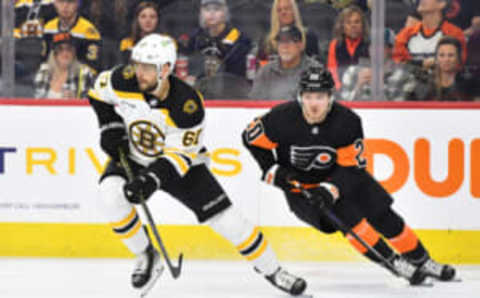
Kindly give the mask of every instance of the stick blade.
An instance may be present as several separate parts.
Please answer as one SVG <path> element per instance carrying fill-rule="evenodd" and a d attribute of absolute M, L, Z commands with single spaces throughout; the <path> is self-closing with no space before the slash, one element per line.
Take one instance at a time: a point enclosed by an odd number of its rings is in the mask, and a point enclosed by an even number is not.
<path fill-rule="evenodd" d="M 171 272 L 173 277 L 176 279 L 180 276 L 183 262 L 183 254 L 182 252 L 179 256 L 178 261 L 178 265 L 176 267 L 172 267 Z"/>

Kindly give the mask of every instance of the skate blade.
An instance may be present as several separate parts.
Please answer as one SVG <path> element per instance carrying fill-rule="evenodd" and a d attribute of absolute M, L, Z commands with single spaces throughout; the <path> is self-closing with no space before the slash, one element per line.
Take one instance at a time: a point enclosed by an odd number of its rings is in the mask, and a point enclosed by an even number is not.
<path fill-rule="evenodd" d="M 450 283 L 454 282 L 459 283 L 463 281 L 461 278 L 455 278 L 451 280 L 445 280 L 435 279 L 436 282 L 443 283 Z"/>
<path fill-rule="evenodd" d="M 139 288 L 140 294 L 140 298 L 143 298 L 147 296 L 150 291 L 156 283 L 157 279 L 160 277 L 164 270 L 164 267 L 162 263 L 158 262 L 158 263 L 155 267 L 152 272 L 152 275 L 149 281 L 145 286 L 140 289 Z"/>
<path fill-rule="evenodd" d="M 431 278 L 427 277 L 422 283 L 415 285 L 410 285 L 413 287 L 425 287 L 430 288 L 434 286 L 434 284 Z"/>
<path fill-rule="evenodd" d="M 432 282 L 424 282 L 424 283 L 416 285 L 410 285 L 413 287 L 424 287 L 429 288 L 434 287 L 434 283 Z"/>

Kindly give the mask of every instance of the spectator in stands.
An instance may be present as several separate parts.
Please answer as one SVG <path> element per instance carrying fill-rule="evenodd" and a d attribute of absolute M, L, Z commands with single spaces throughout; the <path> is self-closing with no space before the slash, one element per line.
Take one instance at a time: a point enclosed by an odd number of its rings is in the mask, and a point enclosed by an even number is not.
<path fill-rule="evenodd" d="M 328 53 L 328 60 L 327 65 L 334 79 L 337 91 L 341 88 L 341 79 L 345 71 L 349 66 L 358 64 L 360 58 L 362 57 L 369 58 L 369 37 L 370 31 L 367 19 L 363 11 L 358 6 L 349 6 L 342 11 L 337 18 L 333 31 L 334 38 L 330 43 Z"/>
<path fill-rule="evenodd" d="M 430 83 L 427 95 L 423 100 L 446 101 L 469 101 L 473 100 L 473 96 L 471 93 L 471 82 L 464 77 L 462 73 L 462 60 L 461 56 L 463 51 L 461 42 L 457 39 L 449 36 L 445 36 L 438 42 L 435 53 L 435 59 L 434 76 Z"/>
<path fill-rule="evenodd" d="M 386 28 L 385 33 L 385 40 L 384 80 L 384 96 L 383 100 L 392 101 L 403 101 L 412 96 L 416 86 L 416 80 L 413 74 L 408 71 L 403 65 L 397 65 L 391 60 L 391 55 L 395 40 L 395 36 L 392 30 Z M 345 72 L 342 79 L 342 86 L 340 94 L 340 99 L 348 101 L 376 101 L 381 99 L 372 98 L 371 86 L 372 78 L 372 71 L 370 59 L 364 58 L 356 65 L 349 66 Z"/>
<path fill-rule="evenodd" d="M 43 34 L 44 24 L 57 16 L 52 0 L 20 0 L 16 2 L 14 11 L 15 13 L 15 21 L 14 36 L 16 39 L 20 39 L 29 37 L 42 38 Z"/>
<path fill-rule="evenodd" d="M 79 4 L 79 0 L 54 0 L 54 3 L 58 16 L 47 23 L 44 29 L 44 37 L 46 49 L 45 58 L 47 57 L 51 49 L 53 37 L 55 34 L 69 32 L 75 40 L 76 51 L 79 61 L 88 65 L 96 71 L 101 70 L 100 58 L 101 50 L 101 35 L 95 26 L 85 18 L 79 15 L 78 10 Z"/>
<path fill-rule="evenodd" d="M 458 39 L 462 46 L 462 61 L 466 60 L 466 41 L 462 30 L 458 27 L 445 20 L 444 12 L 447 4 L 447 0 L 421 0 L 416 11 L 422 16 L 422 21 L 412 26 L 404 28 L 397 36 L 396 42 L 393 55 L 393 59 L 397 62 L 407 62 L 427 69 L 433 67 L 435 62 L 435 49 L 438 42 L 443 36 L 451 36 Z"/>
<path fill-rule="evenodd" d="M 83 16 L 92 22 L 94 26 L 98 29 L 102 37 L 101 69 L 109 69 L 120 62 L 120 55 L 119 50 L 120 40 L 130 33 L 131 20 L 128 18 L 131 13 L 133 20 L 133 15 L 135 8 L 130 4 L 134 1 L 128 0 L 81 0 L 79 10 Z"/>
<path fill-rule="evenodd" d="M 321 66 L 317 61 L 305 54 L 305 33 L 301 31 L 298 27 L 292 25 L 281 28 L 276 38 L 278 57 L 274 60 L 269 62 L 259 70 L 254 80 L 252 89 L 250 93 L 250 98 L 255 99 L 278 100 L 292 100 L 296 98 L 296 83 L 299 79 L 302 71 L 312 66 Z"/>
<path fill-rule="evenodd" d="M 138 6 L 136 7 L 135 18 L 132 24 L 130 36 L 122 39 L 120 44 L 121 58 L 123 63 L 128 63 L 130 58 L 131 50 L 136 43 L 142 38 L 147 35 L 154 32 L 159 33 L 162 31 L 159 27 L 159 12 L 157 4 L 147 1 L 143 1 L 145 2 L 140 2 Z"/>
<path fill-rule="evenodd" d="M 226 0 L 202 0 L 200 11 L 200 28 L 195 31 L 190 37 L 185 53 L 190 56 L 189 65 L 189 73 L 197 78 L 204 76 L 210 77 L 215 75 L 220 72 L 226 72 L 245 79 L 246 72 L 246 58 L 252 47 L 250 39 L 243 34 L 239 29 L 235 27 L 229 22 L 230 18 Z"/>
<path fill-rule="evenodd" d="M 93 85 L 94 79 L 94 74 L 90 67 L 79 62 L 76 57 L 76 48 L 74 44 L 74 38 L 68 33 L 58 33 L 53 37 L 52 44 L 53 49 L 49 54 L 48 61 L 41 65 L 35 77 L 35 98 L 42 98 L 67 99 L 81 98 L 85 98 L 89 88 Z"/>
<path fill-rule="evenodd" d="M 43 35 L 45 23 L 56 17 L 56 12 L 52 0 L 18 0 L 14 6 L 15 20 L 15 27 L 13 33 L 15 40 L 15 68 L 16 78 L 18 82 L 27 85 L 31 85 L 33 81 L 33 75 L 38 68 L 43 59 Z"/>
<path fill-rule="evenodd" d="M 277 55 L 276 51 L 277 47 L 276 42 L 276 38 L 281 27 L 289 25 L 294 25 L 302 31 L 306 31 L 306 46 L 305 51 L 308 56 L 318 57 L 319 53 L 318 38 L 314 32 L 303 26 L 302 18 L 301 17 L 298 6 L 295 0 L 274 0 L 271 11 L 270 30 L 268 34 L 264 40 L 261 40 L 257 56 L 262 65 L 273 59 Z"/>
<path fill-rule="evenodd" d="M 480 29 L 480 1 L 464 0 L 445 0 L 447 4 L 444 9 L 445 16 L 448 21 L 462 29 L 466 38 L 469 38 L 476 30 Z M 411 26 L 421 21 L 421 15 L 417 11 L 417 6 L 414 6 L 409 14 L 405 27 Z M 420 1 L 416 1 L 418 6 L 419 3 L 420 5 Z"/>

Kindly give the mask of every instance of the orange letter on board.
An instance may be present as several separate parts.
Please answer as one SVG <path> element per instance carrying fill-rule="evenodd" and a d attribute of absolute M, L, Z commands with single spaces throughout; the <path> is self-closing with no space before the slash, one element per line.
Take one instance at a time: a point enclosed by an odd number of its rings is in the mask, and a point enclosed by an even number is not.
<path fill-rule="evenodd" d="M 434 181 L 431 176 L 430 161 L 431 154 L 429 141 L 425 139 L 420 139 L 415 142 L 414 156 L 415 164 L 415 180 L 419 188 L 426 194 L 431 196 L 440 198 L 449 196 L 455 193 L 460 187 L 464 179 L 464 144 L 462 140 L 458 139 L 454 139 L 449 142 L 448 151 L 448 174 L 446 179 L 440 182 Z"/>
<path fill-rule="evenodd" d="M 367 169 L 373 176 L 374 162 L 374 154 L 382 154 L 388 156 L 391 160 L 393 164 L 393 173 L 387 180 L 379 181 L 389 193 L 393 193 L 399 190 L 406 182 L 409 172 L 409 162 L 407 154 L 400 145 L 392 141 L 384 139 L 365 139 L 366 150 L 365 155 L 367 159 Z"/>

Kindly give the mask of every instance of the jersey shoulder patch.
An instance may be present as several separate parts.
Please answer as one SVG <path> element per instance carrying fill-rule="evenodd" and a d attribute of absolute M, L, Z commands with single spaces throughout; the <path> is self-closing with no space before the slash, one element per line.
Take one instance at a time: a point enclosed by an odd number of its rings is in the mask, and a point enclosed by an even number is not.
<path fill-rule="evenodd" d="M 121 65 L 117 67 L 112 71 L 111 80 L 112 88 L 117 91 L 126 92 L 136 92 L 140 93 L 141 92 L 138 85 L 136 78 L 135 71 L 132 65 L 128 64 L 126 65 Z"/>
<path fill-rule="evenodd" d="M 205 112 L 203 97 L 200 92 L 196 90 L 189 85 L 174 76 L 170 76 L 170 92 L 165 103 L 165 107 L 169 112 L 172 118 L 172 119 L 179 128 L 186 128 L 198 125 L 204 120 Z"/>
<path fill-rule="evenodd" d="M 187 100 L 186 100 L 184 104 L 183 105 L 183 112 L 187 114 L 192 114 L 196 112 L 200 107 L 198 103 L 192 98 Z"/>

